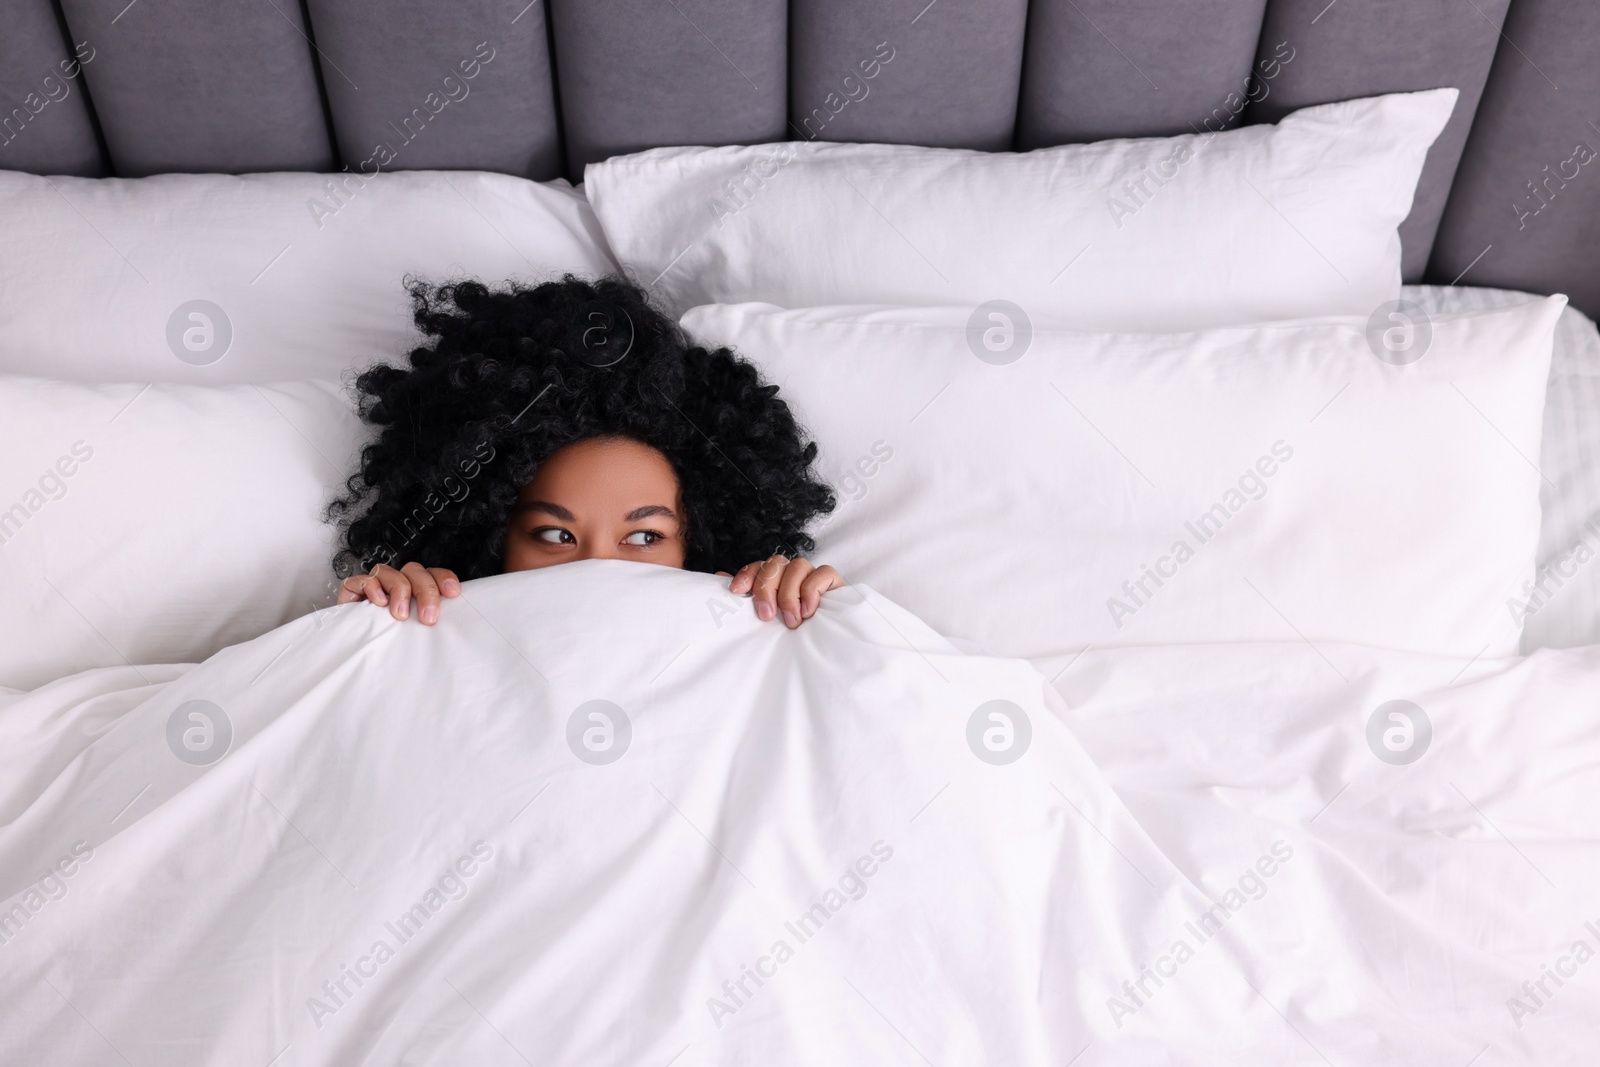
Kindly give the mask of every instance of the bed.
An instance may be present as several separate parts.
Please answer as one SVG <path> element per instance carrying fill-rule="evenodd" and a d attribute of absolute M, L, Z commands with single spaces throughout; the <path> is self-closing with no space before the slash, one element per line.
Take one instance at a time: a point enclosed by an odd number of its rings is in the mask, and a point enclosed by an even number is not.
<path fill-rule="evenodd" d="M 228 7 L 205 0 L 23 0 L 0 47 L 0 632 L 0 1063 L 431 1063 L 1586 1064 L 1600 1041 L 1600 572 L 1600 74 L 1588 54 L 1600 13 L 1566 0 L 1287 0 L 794 3 L 306 0 Z M 472 580 L 434 629 L 334 599 L 334 532 L 323 516 L 368 434 L 349 401 L 352 374 L 415 345 L 405 278 L 537 281 L 617 272 L 635 280 L 694 337 L 753 359 L 821 445 L 817 468 L 839 497 L 815 552 L 851 578 L 798 632 L 762 624 L 718 576 L 601 560 Z"/>

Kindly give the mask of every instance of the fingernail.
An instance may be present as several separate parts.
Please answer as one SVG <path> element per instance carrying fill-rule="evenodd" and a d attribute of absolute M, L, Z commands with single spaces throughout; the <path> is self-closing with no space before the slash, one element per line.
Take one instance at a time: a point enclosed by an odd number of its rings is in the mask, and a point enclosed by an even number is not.
<path fill-rule="evenodd" d="M 409 604 L 407 600 L 402 599 L 398 602 L 399 616 L 402 620 L 409 616 Z"/>
<path fill-rule="evenodd" d="M 459 593 L 461 587 L 458 581 L 451 579 L 447 579 L 443 584 L 443 588 L 446 592 L 453 593 Z"/>
<path fill-rule="evenodd" d="M 774 615 L 774 610 L 772 605 L 765 602 L 757 604 L 757 613 L 759 618 L 764 621 L 768 621 L 772 619 Z"/>
<path fill-rule="evenodd" d="M 426 624 L 433 624 L 438 619 L 438 608 L 431 606 L 423 609 L 421 613 L 421 621 Z"/>
<path fill-rule="evenodd" d="M 785 609 L 782 614 L 785 625 L 792 629 L 799 625 L 799 621 L 795 614 Z"/>

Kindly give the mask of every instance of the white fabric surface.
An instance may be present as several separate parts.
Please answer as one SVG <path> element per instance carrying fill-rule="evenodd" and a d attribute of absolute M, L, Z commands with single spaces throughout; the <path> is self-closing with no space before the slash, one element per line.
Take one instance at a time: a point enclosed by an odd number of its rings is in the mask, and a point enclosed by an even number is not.
<path fill-rule="evenodd" d="M 1600 644 L 1600 492 L 1600 334 L 1594 322 L 1570 306 L 1564 309 L 1555 331 L 1550 376 L 1547 389 L 1540 466 L 1546 480 L 1540 492 L 1543 512 L 1536 587 L 1519 590 L 1508 610 L 1524 615 L 1522 651 Z M 1522 292 L 1468 287 L 1408 286 L 1402 292 L 1432 315 L 1509 306 L 1540 298 Z"/>
<path fill-rule="evenodd" d="M 594 274 L 616 270 L 586 200 L 563 180 L 545 183 L 481 172 L 397 172 L 368 177 L 346 174 L 164 175 L 139 179 L 85 179 L 0 173 L 0 369 L 7 373 L 72 380 L 231 383 L 338 377 L 348 368 L 402 356 L 414 340 L 404 276 L 440 281 L 458 278 L 545 280 L 566 271 Z M 214 305 L 195 320 L 185 306 L 198 299 Z"/>
<path fill-rule="evenodd" d="M 1593 887 L 1600 868 L 1600 730 L 1593 697 L 1600 689 L 1600 647 L 1492 661 L 1405 655 L 1365 647 L 1303 644 L 1090 651 L 1055 680 L 1072 709 L 1065 718 L 1142 826 L 1181 871 L 1211 894 L 1221 893 L 1268 840 L 1284 836 L 1297 850 L 1264 897 L 1234 918 L 1255 959 L 1251 981 L 1294 1026 L 1279 1057 L 1224 1062 L 1371 1064 L 1589 1064 L 1600 1041 L 1600 918 Z M 1432 742 L 1415 763 L 1393 766 L 1376 758 L 1365 737 L 1369 716 L 1395 698 L 1416 702 L 1432 722 Z M 1105 1054 L 1084 1064 L 1142 1062 Z"/>
<path fill-rule="evenodd" d="M 1081 330 L 1176 330 L 1331 314 L 1365 315 L 1398 295 L 1401 249 L 1396 227 L 1408 214 L 1426 152 L 1451 114 L 1458 91 L 1448 88 L 1310 106 L 1276 123 L 1226 131 L 1053 147 L 1020 154 L 901 146 L 794 142 L 748 147 L 660 148 L 587 166 L 584 187 L 620 263 L 674 313 L 706 303 L 767 302 L 790 308 L 835 304 L 974 304 L 1000 297 Z"/>
<path fill-rule="evenodd" d="M 470 582 L 436 629 L 396 622 L 369 604 L 334 608 L 227 651 L 165 686 L 122 669 L 71 678 L 0 708 L 0 915 L 13 915 L 0 966 L 0 1062 L 102 1063 L 113 1047 L 136 1063 L 182 1054 L 193 1062 L 304 1064 L 375 1062 L 664 1062 L 690 1044 L 689 1063 L 897 1063 L 916 1059 L 911 1044 L 948 1062 L 1057 1063 L 1087 1029 L 1114 1032 L 1086 957 L 1125 969 L 1125 929 L 1155 932 L 1199 897 L 1172 877 L 1065 729 L 1044 709 L 1044 682 L 1023 663 L 968 659 L 871 591 L 839 592 L 798 634 L 762 622 L 715 577 L 638 564 L 594 561 Z M 1034 732 L 1022 761 L 991 767 L 967 749 L 967 720 L 979 705 L 999 698 L 1023 707 Z M 568 747 L 568 715 L 596 698 L 616 702 L 631 719 L 632 741 L 614 764 L 589 766 Z M 215 701 L 232 724 L 228 753 L 204 769 L 173 758 L 167 720 L 191 700 Z M 1174 1009 L 1235 1012 L 1248 993 L 1236 982 L 1225 991 L 1203 983 Z M 793 949 L 764 989 L 723 990 L 782 941 Z M 62 896 L 26 894 L 63 857 L 76 860 Z M 394 923 L 433 888 L 442 889 L 416 933 Z M 349 965 L 368 973 L 340 996 L 320 988 Z M 822 901 L 822 928 L 787 927 Z M 841 878 L 866 855 L 864 890 Z"/>
<path fill-rule="evenodd" d="M 243 387 L 88 385 L 0 377 L 0 545 L 0 578 L 23 608 L 0 621 L 0 687 L 28 689 L 81 669 L 125 662 L 191 662 L 329 602 L 331 531 L 319 520 L 320 509 L 345 471 L 363 432 L 333 381 Z M 1543 434 L 1543 519 L 1539 552 L 1540 580 L 1548 592 L 1527 620 L 1523 650 L 1600 642 L 1600 436 L 1600 336 L 1582 314 L 1567 308 L 1557 323 Z M 1437 315 L 1524 303 L 1536 297 L 1495 290 L 1408 287 L 1404 293 Z M 839 483 L 845 510 L 872 487 L 880 463 L 869 450 L 857 457 L 873 475 L 841 464 L 827 472 Z M 78 463 L 71 450 L 78 443 L 94 458 Z M 269 567 L 240 567 L 244 558 L 273 561 Z M 75 473 L 59 477 L 61 460 Z"/>
<path fill-rule="evenodd" d="M 25 690 L 90 667 L 132 663 L 195 662 L 232 643 L 249 639 L 334 600 L 333 527 L 321 521 L 323 508 L 353 468 L 364 431 L 339 383 L 328 381 L 233 385 L 75 383 L 0 376 L 0 582 L 8 609 L 0 617 L 0 687 Z"/>
<path fill-rule="evenodd" d="M 700 340 L 733 346 L 762 367 L 821 446 L 820 470 L 840 489 L 841 507 L 818 528 L 816 556 L 910 607 L 942 633 L 974 640 L 995 653 L 1052 661 L 1090 646 L 1280 640 L 1342 641 L 1445 654 L 1500 656 L 1516 652 L 1521 630 L 1504 605 L 1532 576 L 1540 526 L 1538 457 L 1552 333 L 1565 299 L 1559 295 L 1501 310 L 1435 316 L 1421 360 L 1395 367 L 1373 354 L 1366 317 L 1160 335 L 1074 333 L 1037 324 L 1011 363 L 982 359 L 965 308 L 817 308 L 788 311 L 761 304 L 693 308 L 681 321 Z"/>
<path fill-rule="evenodd" d="M 1348 682 L 1305 644 L 1091 652 L 1057 681 L 1070 711 L 1025 664 L 960 656 L 908 614 L 866 589 L 837 591 L 798 633 L 760 622 L 712 576 L 602 561 L 474 581 L 433 630 L 360 604 L 327 610 L 194 667 L 96 670 L 0 705 L 0 1060 L 10 1063 L 473 1063 L 786 1064 L 1463 1063 L 1493 1046 L 1495 1063 L 1565 1063 L 1600 1039 L 1600 964 L 1590 963 L 1515 1025 L 1506 1002 L 1581 939 L 1593 946 L 1600 728 L 1590 707 L 1600 672 L 1595 649 L 1492 664 L 1337 648 Z M 1424 703 L 1436 729 L 1431 751 L 1409 768 L 1380 763 L 1363 745 L 1371 705 L 1397 695 Z M 994 698 L 1025 708 L 1033 740 L 1017 762 L 991 766 L 967 746 L 968 717 Z M 568 715 L 597 698 L 624 708 L 633 736 L 618 760 L 593 766 L 568 746 Z M 226 752 L 204 767 L 180 759 L 170 721 L 194 700 L 212 701 L 232 728 Z M 787 926 L 816 903 L 828 917 L 803 941 Z M 724 990 L 759 965 L 768 977 L 741 997 Z"/>

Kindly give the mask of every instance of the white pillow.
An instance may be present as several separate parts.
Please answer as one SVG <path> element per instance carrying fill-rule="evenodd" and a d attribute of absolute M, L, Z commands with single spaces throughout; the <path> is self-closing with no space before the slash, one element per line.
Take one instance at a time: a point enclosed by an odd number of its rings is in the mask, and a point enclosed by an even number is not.
<path fill-rule="evenodd" d="M 544 184 L 497 174 L 465 172 L 395 172 L 364 178 L 350 174 L 165 175 L 133 180 L 50 177 L 0 171 L 0 367 L 0 371 L 65 380 L 235 382 L 339 377 L 345 368 L 398 357 L 415 341 L 403 276 L 545 279 L 566 271 L 592 275 L 616 270 L 587 202 L 563 180 Z"/>
<path fill-rule="evenodd" d="M 0 686 L 26 690 L 86 668 L 131 663 L 194 662 L 332 601 L 333 528 L 321 521 L 321 509 L 353 468 L 364 430 L 338 384 L 322 380 L 270 385 L 82 384 L 0 376 L 0 584 L 7 608 L 0 618 Z"/>
<path fill-rule="evenodd" d="M 696 304 L 759 301 L 790 307 L 835 304 L 973 304 L 1004 297 L 1034 316 L 1093 330 L 1174 330 L 1331 314 L 1363 314 L 1399 294 L 1401 249 L 1396 227 L 1407 216 L 1426 153 L 1452 112 L 1458 91 L 1450 88 L 1319 105 L 1293 113 L 1278 123 L 1220 132 L 1053 147 L 1020 154 L 899 146 L 791 142 L 754 147 L 660 148 L 588 166 L 585 190 L 622 265 L 676 313 Z"/>
<path fill-rule="evenodd" d="M 822 471 L 840 491 L 840 508 L 818 531 L 816 555 L 921 615 L 947 635 L 973 640 L 1002 655 L 1067 658 L 1086 646 L 1245 641 L 1350 642 L 1460 656 L 1514 654 L 1519 639 L 1504 602 L 1532 573 L 1540 520 L 1537 460 L 1552 331 L 1566 298 L 1558 296 L 1510 309 L 1439 317 L 1410 341 L 1422 359 L 1403 366 L 1380 360 L 1382 329 L 1403 330 L 1403 323 L 1343 319 L 1165 335 L 1096 335 L 1040 327 L 1006 354 L 988 350 L 963 309 L 778 309 L 768 305 L 706 306 L 684 316 L 684 327 L 705 342 L 732 345 L 761 365 L 822 446 Z"/>
<path fill-rule="evenodd" d="M 1522 652 L 1529 653 L 1540 648 L 1569 648 L 1600 643 L 1600 332 L 1593 321 L 1571 306 L 1564 310 L 1555 330 L 1551 369 L 1545 403 L 1541 466 L 1545 475 L 1541 499 L 1543 511 L 1537 575 L 1531 587 L 1520 591 L 1507 605 L 1508 613 L 1523 618 Z M 1406 286 L 1402 293 L 1431 315 L 1508 306 L 1541 298 L 1523 292 L 1473 287 Z"/>

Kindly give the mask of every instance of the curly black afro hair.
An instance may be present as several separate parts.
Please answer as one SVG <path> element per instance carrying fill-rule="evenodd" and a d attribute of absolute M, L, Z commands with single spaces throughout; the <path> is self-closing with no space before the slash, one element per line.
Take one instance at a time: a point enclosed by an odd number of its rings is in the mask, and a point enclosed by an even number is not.
<path fill-rule="evenodd" d="M 835 506 L 834 493 L 811 470 L 818 448 L 807 440 L 775 386 L 763 382 L 756 368 L 729 349 L 696 346 L 673 321 L 649 305 L 645 292 L 617 276 L 588 281 L 569 274 L 559 281 L 492 289 L 474 280 L 441 285 L 409 280 L 416 325 L 428 340 L 408 354 L 409 367 L 376 365 L 355 378 L 360 417 L 381 430 L 361 452 L 360 467 L 327 510 L 343 534 L 334 567 L 341 577 L 383 563 L 410 561 L 450 568 L 466 580 L 499 573 L 510 507 L 543 460 L 568 444 L 604 435 L 630 437 L 663 453 L 677 473 L 685 512 L 687 569 L 728 572 L 777 552 L 793 555 L 812 549 L 806 525 Z"/>

